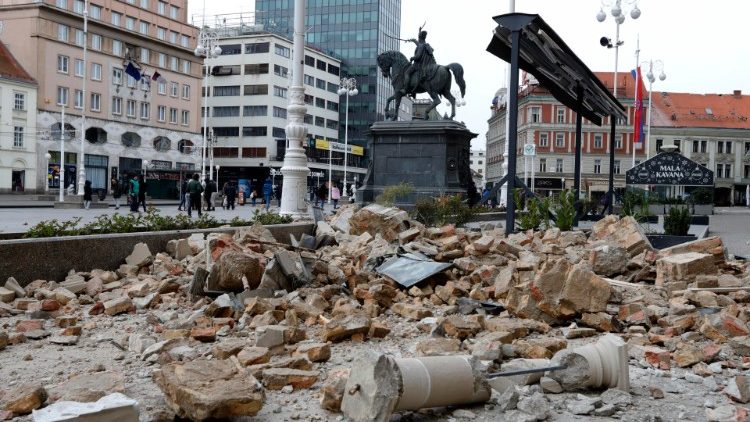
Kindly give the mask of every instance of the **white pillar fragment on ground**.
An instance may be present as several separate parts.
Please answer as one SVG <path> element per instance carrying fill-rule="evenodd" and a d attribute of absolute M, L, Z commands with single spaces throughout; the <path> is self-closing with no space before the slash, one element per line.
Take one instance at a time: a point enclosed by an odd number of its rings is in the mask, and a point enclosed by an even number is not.
<path fill-rule="evenodd" d="M 370 355 L 356 363 L 353 367 L 345 388 L 341 409 L 345 416 L 354 421 L 388 421 L 392 412 L 409 410 L 484 402 L 490 399 L 491 390 L 479 366 L 479 360 L 471 356 L 437 356 L 413 358 L 395 358 L 384 355 Z"/>
<path fill-rule="evenodd" d="M 305 89 L 303 84 L 304 34 L 305 0 L 295 0 L 293 71 L 293 80 L 289 95 L 290 103 L 287 108 L 288 114 L 288 122 L 286 128 L 287 146 L 281 171 L 283 175 L 283 185 L 280 214 L 301 217 L 308 215 L 305 195 L 307 191 L 307 178 L 310 172 L 307 166 L 307 158 L 302 143 L 308 132 L 307 127 L 304 123 L 304 116 L 307 109 L 304 102 Z"/>

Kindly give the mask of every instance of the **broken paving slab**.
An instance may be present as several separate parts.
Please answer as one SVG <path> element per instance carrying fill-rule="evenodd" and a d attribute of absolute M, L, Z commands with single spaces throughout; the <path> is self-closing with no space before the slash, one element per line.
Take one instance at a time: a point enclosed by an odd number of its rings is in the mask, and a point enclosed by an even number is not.
<path fill-rule="evenodd" d="M 454 264 L 450 263 L 442 263 L 424 259 L 414 254 L 407 254 L 392 257 L 388 259 L 376 269 L 377 273 L 389 277 L 403 287 L 408 288 L 424 280 L 449 268 Z"/>

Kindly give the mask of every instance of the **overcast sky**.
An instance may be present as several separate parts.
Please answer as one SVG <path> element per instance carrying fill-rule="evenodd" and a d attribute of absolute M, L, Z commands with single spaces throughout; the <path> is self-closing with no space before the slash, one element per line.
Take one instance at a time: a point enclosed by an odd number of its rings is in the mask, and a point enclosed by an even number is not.
<path fill-rule="evenodd" d="M 637 20 L 631 19 L 629 13 L 620 28 L 620 38 L 625 44 L 620 48 L 618 71 L 628 71 L 636 66 L 636 39 L 640 37 L 640 61 L 663 60 L 666 81 L 656 81 L 653 86 L 655 91 L 703 93 L 730 93 L 737 88 L 750 95 L 750 49 L 747 45 L 747 18 L 750 14 L 750 0 L 721 0 L 714 2 L 675 0 L 639 0 L 638 6 L 642 13 Z M 464 66 L 467 87 L 466 106 L 458 109 L 456 119 L 466 122 L 468 128 L 480 136 L 472 143 L 474 148 L 483 147 L 492 97 L 498 88 L 506 85 L 506 64 L 485 51 L 496 25 L 491 17 L 509 12 L 509 0 L 402 0 L 401 38 L 416 37 L 419 26 L 426 22 L 427 39 L 434 49 L 438 64 L 458 62 Z M 595 19 L 602 3 L 597 0 L 516 0 L 516 12 L 539 13 L 592 71 L 614 71 L 615 51 L 599 46 L 599 40 L 603 35 L 612 38 L 614 43 L 616 25 L 607 7 L 607 19 L 601 24 Z M 206 3 L 206 15 L 254 11 L 254 0 L 213 0 Z M 203 0 L 189 0 L 189 14 L 202 14 Z M 408 56 L 413 52 L 414 44 L 408 43 L 402 51 Z M 633 7 L 624 5 L 625 12 L 629 12 Z M 440 106 L 441 115 L 449 109 Z"/>

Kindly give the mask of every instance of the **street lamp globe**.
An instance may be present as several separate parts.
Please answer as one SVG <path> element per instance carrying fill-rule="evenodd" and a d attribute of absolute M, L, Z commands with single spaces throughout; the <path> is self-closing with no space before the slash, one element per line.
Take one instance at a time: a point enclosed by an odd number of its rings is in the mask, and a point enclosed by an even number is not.
<path fill-rule="evenodd" d="M 602 10 L 604 9 L 600 9 L 596 16 L 597 21 L 602 22 L 604 22 L 606 18 L 606 13 Z"/>
<path fill-rule="evenodd" d="M 49 152 L 45 154 L 45 158 L 48 160 L 52 159 L 51 158 L 51 154 Z"/>
<path fill-rule="evenodd" d="M 349 96 L 354 96 L 358 94 L 359 90 L 355 88 L 351 91 L 350 92 Z"/>
<path fill-rule="evenodd" d="M 198 45 L 194 51 L 195 56 L 201 57 L 205 55 L 205 49 L 203 45 Z"/>
<path fill-rule="evenodd" d="M 343 88 L 341 88 L 337 91 L 338 95 L 343 95 L 347 93 L 347 89 L 342 87 Z"/>
<path fill-rule="evenodd" d="M 615 3 L 612 8 L 611 11 L 612 16 L 614 17 L 618 17 L 621 15 L 622 11 L 622 10 L 619 4 Z"/>
<path fill-rule="evenodd" d="M 624 23 L 625 19 L 625 15 L 621 14 L 617 16 L 616 15 L 615 20 L 617 24 L 621 24 Z"/>
<path fill-rule="evenodd" d="M 664 81 L 666 79 L 666 75 L 663 71 L 659 76 L 659 80 L 662 81 Z"/>
<path fill-rule="evenodd" d="M 633 20 L 634 18 L 634 20 L 639 18 L 641 14 L 641 12 L 637 5 L 631 10 L 630 15 Z"/>
<path fill-rule="evenodd" d="M 214 47 L 213 52 L 213 57 L 216 58 L 220 56 L 222 52 L 222 51 L 221 47 L 217 45 L 217 46 Z"/>

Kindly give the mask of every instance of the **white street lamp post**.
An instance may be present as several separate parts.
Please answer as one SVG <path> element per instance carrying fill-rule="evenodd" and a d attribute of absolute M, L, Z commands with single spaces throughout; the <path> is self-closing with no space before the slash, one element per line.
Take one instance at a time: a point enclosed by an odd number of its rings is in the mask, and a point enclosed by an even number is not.
<path fill-rule="evenodd" d="M 209 85 L 208 85 L 210 69 L 208 62 L 209 58 L 216 58 L 221 55 L 222 49 L 217 45 L 218 35 L 215 31 L 210 31 L 208 27 L 204 25 L 199 34 L 198 44 L 194 52 L 195 56 L 204 58 L 204 67 L 205 73 L 203 87 L 204 91 L 203 111 L 204 115 L 203 124 L 202 149 L 201 162 L 201 184 L 205 181 L 205 173 L 207 142 L 207 121 L 209 112 L 207 103 L 209 92 Z"/>
<path fill-rule="evenodd" d="M 146 170 L 150 162 L 148 161 L 150 160 L 144 160 L 142 161 L 143 165 L 142 172 L 144 177 L 144 181 L 145 181 L 146 175 Z"/>
<path fill-rule="evenodd" d="M 64 146 L 65 136 L 65 106 L 63 103 L 62 108 L 60 128 L 60 164 L 58 173 L 59 179 L 59 201 L 64 203 L 64 193 L 65 189 L 64 185 L 65 173 L 65 150 Z"/>
<path fill-rule="evenodd" d="M 219 175 L 220 165 L 216 165 L 216 175 L 215 179 L 217 187 L 218 190 L 220 188 L 219 179 Z"/>
<path fill-rule="evenodd" d="M 346 95 L 345 125 L 345 137 L 344 160 L 344 178 L 342 198 L 346 198 L 348 195 L 348 188 L 347 190 L 348 182 L 347 174 L 348 158 L 348 113 L 349 97 L 359 94 L 356 85 L 356 79 L 352 77 L 353 78 L 342 78 L 338 92 L 339 95 Z"/>
<path fill-rule="evenodd" d="M 648 100 L 649 104 L 647 116 L 648 123 L 645 147 L 646 149 L 646 159 L 650 159 L 650 144 L 651 122 L 652 98 L 652 85 L 655 80 L 654 69 L 659 73 L 658 79 L 663 82 L 666 78 L 664 71 L 663 61 L 659 60 L 654 61 L 652 60 L 648 60 L 649 70 L 646 76 L 649 82 L 649 98 Z"/>
<path fill-rule="evenodd" d="M 329 160 L 328 185 L 328 197 L 327 201 L 330 205 L 332 202 L 331 196 L 332 192 L 332 146 L 330 141 L 328 141 L 329 156 Z"/>
<path fill-rule="evenodd" d="M 45 192 L 49 192 L 49 162 L 51 158 L 51 154 L 49 152 L 45 153 L 46 164 L 45 169 L 45 177 L 44 175 L 45 183 L 45 189 L 44 187 Z"/>
<path fill-rule="evenodd" d="M 82 82 L 81 115 L 80 155 L 79 160 L 78 191 L 77 196 L 83 196 L 86 176 L 85 171 L 85 142 L 86 120 L 86 90 L 87 68 L 87 52 L 88 34 L 87 30 L 88 20 L 88 12 L 89 0 L 86 0 L 83 12 L 83 35 L 84 37 L 82 59 L 83 63 Z"/>
<path fill-rule="evenodd" d="M 640 18 L 641 10 L 637 6 L 637 0 L 602 0 L 600 10 L 595 17 L 599 22 L 603 22 L 606 18 L 605 7 L 611 7 L 611 14 L 615 20 L 616 24 L 616 35 L 614 45 L 607 37 L 602 37 L 600 41 L 602 46 L 615 49 L 615 64 L 613 88 L 613 94 L 617 98 L 617 87 L 618 83 L 617 79 L 618 69 L 619 48 L 623 43 L 619 38 L 620 30 L 620 26 L 625 20 L 625 15 L 623 12 L 622 5 L 634 5 L 629 14 L 633 20 Z"/>
<path fill-rule="evenodd" d="M 307 178 L 310 172 L 307 166 L 307 158 L 301 143 L 306 139 L 308 130 L 304 122 L 304 116 L 307 109 L 304 102 L 305 88 L 303 84 L 303 66 L 305 49 L 304 45 L 305 29 L 305 0 L 295 0 L 294 20 L 293 78 L 289 96 L 288 119 L 286 130 L 287 145 L 281 170 L 285 186 L 282 192 L 280 214 L 300 217 L 308 215 L 305 197 L 307 190 Z"/>

